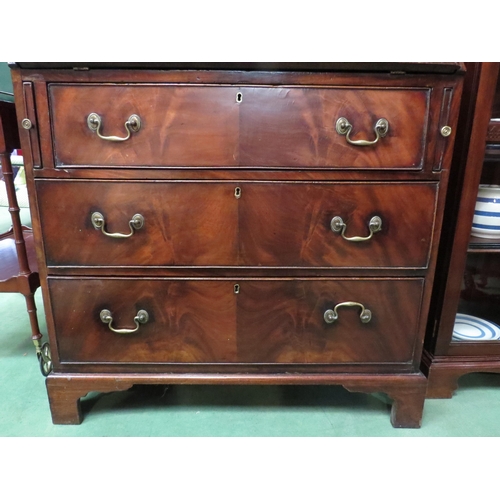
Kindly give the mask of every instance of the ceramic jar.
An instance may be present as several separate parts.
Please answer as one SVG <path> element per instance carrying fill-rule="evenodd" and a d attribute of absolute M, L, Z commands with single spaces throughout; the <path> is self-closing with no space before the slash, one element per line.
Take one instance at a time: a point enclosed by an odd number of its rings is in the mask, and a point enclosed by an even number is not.
<path fill-rule="evenodd" d="M 471 233 L 474 237 L 500 239 L 500 186 L 496 185 L 480 185 L 475 208 Z"/>

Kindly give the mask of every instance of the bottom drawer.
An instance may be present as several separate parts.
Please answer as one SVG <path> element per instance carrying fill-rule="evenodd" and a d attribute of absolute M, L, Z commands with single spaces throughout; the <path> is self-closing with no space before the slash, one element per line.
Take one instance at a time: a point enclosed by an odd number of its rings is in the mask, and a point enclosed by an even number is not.
<path fill-rule="evenodd" d="M 424 279 L 153 279 L 106 278 L 98 279 L 48 278 L 60 362 L 117 363 L 276 363 L 307 364 L 409 362 L 413 359 L 415 340 L 418 329 Z"/>

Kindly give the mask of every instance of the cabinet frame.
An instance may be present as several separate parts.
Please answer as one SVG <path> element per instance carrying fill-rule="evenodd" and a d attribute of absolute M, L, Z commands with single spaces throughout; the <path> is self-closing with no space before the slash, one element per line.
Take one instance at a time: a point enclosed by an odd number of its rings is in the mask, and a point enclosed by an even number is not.
<path fill-rule="evenodd" d="M 438 267 L 423 357 L 422 370 L 428 377 L 427 398 L 451 398 L 458 385 L 459 376 L 473 372 L 500 372 L 500 342 L 457 342 L 452 340 L 453 331 L 468 254 L 478 252 L 477 243 L 470 246 L 472 221 L 487 148 L 487 142 L 491 142 L 491 112 L 497 85 L 500 63 L 477 63 L 468 63 L 453 158 L 449 194 L 445 211 L 444 226 L 438 259 Z M 487 239 L 479 250 L 486 251 Z"/>
<path fill-rule="evenodd" d="M 80 423 L 82 418 L 78 399 L 91 391 L 107 392 L 126 389 L 135 384 L 202 383 L 225 384 L 341 384 L 350 391 L 368 392 L 386 392 L 392 400 L 391 423 L 397 427 L 419 427 L 421 423 L 426 384 L 426 380 L 420 369 L 420 360 L 436 265 L 437 251 L 450 169 L 449 168 L 455 135 L 441 134 L 443 127 L 455 128 L 462 89 L 463 66 L 457 63 L 451 73 L 448 65 L 436 66 L 443 71 L 434 72 L 431 66 L 422 66 L 423 73 L 415 72 L 412 65 L 394 64 L 391 69 L 366 67 L 354 72 L 348 68 L 307 72 L 281 71 L 208 71 L 164 69 L 125 70 L 120 68 L 83 70 L 17 67 L 13 69 L 13 81 L 21 120 L 23 107 L 22 83 L 32 83 L 35 93 L 37 119 L 35 125 L 40 141 L 42 169 L 31 163 L 26 167 L 35 236 L 38 242 L 37 252 L 49 333 L 54 359 L 54 371 L 46 379 L 54 423 Z M 274 367 L 272 371 L 264 372 L 258 369 L 227 372 L 195 372 L 188 367 L 181 373 L 173 373 L 149 367 L 148 373 L 116 371 L 106 373 L 88 364 L 86 373 L 67 370 L 62 367 L 57 344 L 57 330 L 51 310 L 58 305 L 52 303 L 47 284 L 49 276 L 142 276 L 148 279 L 174 272 L 167 268 L 151 271 L 102 268 L 65 270 L 47 266 L 37 185 L 47 179 L 60 180 L 180 181 L 193 180 L 291 182 L 388 182 L 436 183 L 438 193 L 437 202 L 431 208 L 435 217 L 429 258 L 427 268 L 413 269 L 400 268 L 381 272 L 355 266 L 345 270 L 317 268 L 305 271 L 297 266 L 289 268 L 256 270 L 243 267 L 237 270 L 213 268 L 201 271 L 207 277 L 239 276 L 251 278 L 304 277 L 366 277 L 421 278 L 425 280 L 413 355 L 406 369 L 395 370 L 389 363 L 374 369 L 362 364 L 354 371 L 296 373 Z M 234 85 L 236 89 L 243 85 L 290 86 L 354 86 L 360 88 L 420 88 L 429 90 L 429 117 L 425 133 L 423 169 L 417 171 L 403 170 L 393 171 L 333 168 L 316 171 L 298 167 L 258 169 L 254 168 L 228 169 L 94 168 L 56 168 L 48 86 L 52 83 L 75 83 L 111 85 L 126 83 L 160 84 L 166 82 L 199 85 Z M 28 137 L 24 132 L 21 138 L 23 145 L 29 149 Z M 411 118 L 411 106 L 398 110 Z M 198 276 L 198 270 L 189 269 L 189 277 Z"/>

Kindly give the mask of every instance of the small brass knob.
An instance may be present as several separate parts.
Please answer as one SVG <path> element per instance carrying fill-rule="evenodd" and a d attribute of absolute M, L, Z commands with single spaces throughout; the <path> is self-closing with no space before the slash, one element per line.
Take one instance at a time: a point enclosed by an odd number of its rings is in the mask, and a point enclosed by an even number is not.
<path fill-rule="evenodd" d="M 24 129 L 29 130 L 33 127 L 31 120 L 27 118 L 26 118 L 22 120 L 21 124 Z"/>
<path fill-rule="evenodd" d="M 452 132 L 452 128 L 451 127 L 446 125 L 441 128 L 441 134 L 443 137 L 447 137 L 451 135 Z"/>

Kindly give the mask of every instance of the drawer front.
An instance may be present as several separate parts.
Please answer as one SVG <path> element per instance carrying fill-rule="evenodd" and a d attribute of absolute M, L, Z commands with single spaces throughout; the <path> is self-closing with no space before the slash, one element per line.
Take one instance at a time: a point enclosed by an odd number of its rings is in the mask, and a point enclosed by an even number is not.
<path fill-rule="evenodd" d="M 120 85 L 92 86 L 50 85 L 51 116 L 53 129 L 56 166 L 72 165 L 77 166 L 159 166 L 163 165 L 180 166 L 236 166 L 238 159 L 239 111 L 235 99 L 235 90 L 229 87 L 163 86 Z M 129 140 L 117 142 L 102 139 L 88 127 L 88 117 L 93 112 L 101 117 L 102 125 L 99 131 L 102 136 L 127 137 L 125 124 L 131 115 L 138 115 L 142 123 L 138 132 L 131 132 Z"/>
<path fill-rule="evenodd" d="M 415 339 L 418 328 L 423 285 L 423 279 L 350 279 L 312 280 L 256 280 L 241 283 L 238 299 L 237 321 L 239 361 L 252 363 L 333 363 L 408 362 L 412 361 Z M 331 323 L 327 323 L 324 315 L 335 313 L 339 316 Z M 365 323 L 361 318 L 362 311 L 371 318 Z"/>
<path fill-rule="evenodd" d="M 56 166 L 146 166 L 226 168 L 231 167 L 263 167 L 395 169 L 417 170 L 422 168 L 428 123 L 430 90 L 426 89 L 339 87 L 330 88 L 175 85 L 71 85 L 51 84 L 49 88 L 51 117 L 53 129 Z M 388 121 L 388 127 L 375 145 L 365 146 L 348 143 L 362 140 L 374 142 L 385 130 L 374 128 L 381 118 Z M 337 120 L 345 117 L 350 124 L 349 134 L 337 133 Z M 140 117 L 140 128 L 136 130 L 137 121 L 126 124 L 132 115 Z M 90 127 L 87 119 L 93 113 L 100 117 L 100 126 L 94 118 Z M 130 133 L 126 141 L 110 141 L 109 137 L 126 138 Z"/>
<path fill-rule="evenodd" d="M 238 247 L 236 228 L 238 207 L 233 185 L 221 183 L 129 182 L 107 182 L 41 181 L 36 184 L 46 257 L 48 265 L 73 266 L 134 266 L 189 265 L 206 266 L 237 262 Z M 143 226 L 127 238 L 117 238 L 103 234 L 102 229 L 96 229 L 91 219 L 94 213 L 102 214 L 104 221 L 104 229 L 107 233 L 127 235 L 133 233 L 129 224 L 135 214 L 143 216 Z"/>
<path fill-rule="evenodd" d="M 378 268 L 389 267 L 426 268 L 431 244 L 437 190 L 437 183 L 360 183 L 184 182 L 137 182 L 37 181 L 37 190 L 48 266 L 206 266 Z M 105 232 L 126 235 L 132 232 L 129 223 L 135 214 L 141 214 L 145 223 L 128 238 L 114 238 L 95 228 L 91 216 L 96 213 L 101 213 Z M 332 221 L 339 217 L 345 225 L 336 232 L 332 228 Z M 374 217 L 380 217 L 379 225 L 369 226 Z M 239 189 L 239 197 L 235 196 L 235 189 Z"/>
<path fill-rule="evenodd" d="M 398 169 L 417 170 L 422 168 L 429 110 L 429 100 L 430 94 L 428 90 L 349 88 L 251 88 L 242 90 L 243 97 L 240 125 L 240 165 L 275 166 L 321 168 L 336 167 L 347 169 Z M 377 137 L 374 129 L 379 119 L 387 119 L 388 129 L 385 137 L 381 137 L 376 144 L 365 146 L 349 143 L 346 135 L 339 134 L 336 129 L 337 121 L 344 117 L 352 127 L 349 138 L 352 142 L 363 140 L 373 142 Z"/>
<path fill-rule="evenodd" d="M 428 262 L 437 195 L 437 183 L 282 183 L 249 183 L 242 186 L 239 215 L 239 230 L 240 260 L 248 265 L 255 264 L 267 266 L 362 268 L 400 267 L 426 267 Z M 369 226 L 374 217 L 380 218 L 375 225 Z"/>
<path fill-rule="evenodd" d="M 55 305 L 54 316 L 60 362 L 119 363 L 258 363 L 327 364 L 411 362 L 419 321 L 423 279 L 338 279 L 334 280 L 308 279 L 289 280 L 285 279 L 198 280 L 194 279 L 72 279 L 48 278 L 51 303 Z M 138 321 L 140 311 L 148 312 L 148 321 L 142 324 Z M 130 333 L 116 333 L 110 330 L 109 325 L 116 330 L 138 330 Z M 329 313 L 339 313 L 335 321 L 327 322 Z M 367 310 L 371 311 L 371 318 L 366 322 Z M 363 306 L 366 320 L 360 318 Z"/>
<path fill-rule="evenodd" d="M 163 280 L 119 279 L 48 279 L 51 301 L 55 306 L 53 311 L 60 361 L 65 362 L 153 362 L 192 363 L 229 362 L 237 359 L 236 324 L 236 307 L 233 284 L 216 280 Z M 110 330 L 108 323 L 103 323 L 100 316 L 103 310 L 109 311 L 112 318 L 111 327 L 117 330 L 134 329 L 139 326 L 135 333 L 116 333 Z M 149 317 L 147 323 L 133 322 L 139 311 L 146 311 Z"/>

